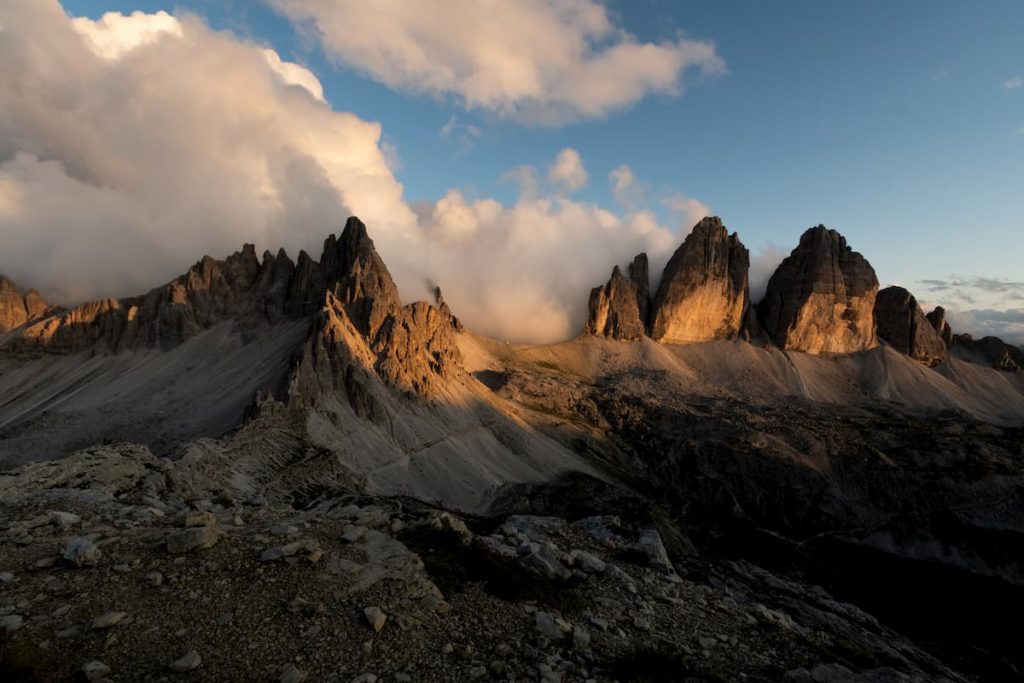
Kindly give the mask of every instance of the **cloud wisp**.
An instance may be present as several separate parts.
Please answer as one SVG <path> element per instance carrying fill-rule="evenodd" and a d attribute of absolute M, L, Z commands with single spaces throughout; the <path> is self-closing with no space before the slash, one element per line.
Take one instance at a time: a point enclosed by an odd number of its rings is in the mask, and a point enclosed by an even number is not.
<path fill-rule="evenodd" d="M 0 82 L 0 266 L 1 272 L 62 302 L 140 293 L 181 273 L 203 254 L 223 256 L 252 241 L 260 248 L 306 249 L 316 257 L 325 235 L 337 231 L 350 213 L 363 218 L 407 301 L 426 296 L 425 280 L 439 283 L 453 307 L 473 330 L 516 341 L 551 342 L 574 336 L 583 325 L 587 289 L 605 280 L 612 264 L 647 250 L 662 265 L 702 204 L 681 205 L 666 226 L 647 205 L 649 192 L 636 192 L 614 211 L 569 197 L 590 178 L 579 152 L 566 148 L 546 164 L 515 169 L 519 198 L 509 205 L 454 187 L 438 200 L 410 206 L 394 173 L 398 159 L 378 124 L 330 107 L 315 74 L 263 46 L 212 30 L 199 19 L 188 15 L 109 14 L 98 20 L 70 18 L 55 0 L 11 0 L 0 5 L 0 60 L 8 70 Z M 644 186 L 629 172 L 635 190 Z"/>
<path fill-rule="evenodd" d="M 396 90 L 452 98 L 468 109 L 479 109 L 527 123 L 552 125 L 580 119 L 601 117 L 632 105 L 651 94 L 681 95 L 691 74 L 702 77 L 725 73 L 725 64 L 712 43 L 682 37 L 658 43 L 642 42 L 615 23 L 604 5 L 594 0 L 523 0 L 516 2 L 479 2 L 475 0 L 436 0 L 432 2 L 408 2 L 404 0 L 270 0 L 271 4 L 303 30 L 318 39 L 329 56 Z"/>

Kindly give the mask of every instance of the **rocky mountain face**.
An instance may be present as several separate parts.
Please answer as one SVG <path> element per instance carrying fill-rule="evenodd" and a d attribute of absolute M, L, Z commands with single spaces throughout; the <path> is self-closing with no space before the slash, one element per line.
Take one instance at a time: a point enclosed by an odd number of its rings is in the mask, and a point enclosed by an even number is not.
<path fill-rule="evenodd" d="M 451 333 L 460 326 L 438 294 L 436 306 L 421 302 L 403 307 L 395 284 L 360 220 L 349 218 L 340 237 L 327 237 L 319 263 L 303 251 L 294 263 L 283 250 L 258 259 L 252 244 L 221 261 L 206 256 L 181 277 L 140 297 L 93 301 L 39 320 L 22 328 L 5 346 L 16 351 L 41 351 L 51 354 L 71 354 L 83 351 L 116 352 L 132 349 L 172 349 L 213 326 L 228 323 L 245 337 L 280 322 L 308 318 L 314 322 L 299 368 L 317 367 L 318 381 L 332 386 L 345 382 L 341 366 L 357 361 L 401 389 L 422 394 L 430 391 L 433 377 L 455 372 L 460 358 Z"/>
<path fill-rule="evenodd" d="M 947 348 L 951 346 L 953 336 L 951 327 L 946 319 L 946 312 L 943 307 L 937 306 L 925 316 Z"/>
<path fill-rule="evenodd" d="M 673 344 L 735 338 L 742 328 L 749 305 L 748 277 L 749 255 L 736 233 L 730 235 L 719 217 L 706 217 L 697 224 L 668 262 L 653 302 L 651 312 L 650 335 L 656 341 Z"/>
<path fill-rule="evenodd" d="M 976 340 L 969 334 L 957 334 L 952 337 L 953 347 L 959 354 L 971 359 L 991 366 L 997 369 L 1009 372 L 1017 372 L 1024 371 L 1024 349 L 1007 343 L 998 337 L 988 336 Z"/>
<path fill-rule="evenodd" d="M 23 291 L 14 282 L 0 274 L 0 334 L 8 332 L 42 316 L 51 306 L 34 290 Z"/>
<path fill-rule="evenodd" d="M 647 260 L 646 254 L 639 254 L 630 265 L 628 278 L 622 274 L 618 266 L 614 266 L 610 279 L 604 286 L 596 287 L 591 291 L 589 301 L 589 314 L 584 333 L 625 341 L 638 341 L 646 334 L 647 318 L 650 305 Z"/>
<path fill-rule="evenodd" d="M 894 286 L 879 290 L 875 303 L 874 312 L 878 335 L 898 351 L 926 364 L 932 366 L 944 361 L 948 353 L 948 349 L 939 333 L 925 315 L 912 294 L 902 287 Z"/>
<path fill-rule="evenodd" d="M 876 275 L 867 260 L 848 246 L 844 236 L 819 224 L 804 233 L 797 248 L 782 262 L 769 281 L 764 299 L 758 304 L 758 315 L 764 330 L 779 347 L 814 353 L 850 353 L 865 350 L 876 345 L 874 314 L 874 305 L 879 286 Z"/>

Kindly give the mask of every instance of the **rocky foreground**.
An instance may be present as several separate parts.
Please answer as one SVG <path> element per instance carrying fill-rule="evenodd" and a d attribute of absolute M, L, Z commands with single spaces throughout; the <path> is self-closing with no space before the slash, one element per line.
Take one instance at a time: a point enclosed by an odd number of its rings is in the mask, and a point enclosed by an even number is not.
<path fill-rule="evenodd" d="M 3 680 L 159 681 L 163 680 L 374 681 L 740 681 L 957 681 L 966 680 L 859 608 L 833 600 L 824 590 L 782 578 L 745 561 L 698 560 L 677 532 L 663 540 L 657 519 L 634 512 L 573 517 L 517 515 L 465 518 L 404 498 L 376 498 L 329 491 L 303 504 L 281 500 L 228 500 L 197 488 L 182 464 L 152 457 L 143 447 L 93 448 L 59 464 L 35 465 L 0 480 L 0 513 L 7 523 L 1 535 L 0 611 L 4 633 Z"/>

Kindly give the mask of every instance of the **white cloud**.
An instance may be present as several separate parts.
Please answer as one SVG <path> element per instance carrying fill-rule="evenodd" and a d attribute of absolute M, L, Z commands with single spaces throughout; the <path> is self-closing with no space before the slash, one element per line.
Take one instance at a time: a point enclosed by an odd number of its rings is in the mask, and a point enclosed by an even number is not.
<path fill-rule="evenodd" d="M 324 93 L 322 85 L 318 78 L 307 68 L 297 64 L 283 61 L 275 50 L 265 49 L 262 52 L 269 66 L 284 84 L 301 87 L 311 94 L 317 100 L 324 101 Z"/>
<path fill-rule="evenodd" d="M 378 124 L 333 109 L 318 97 L 318 79 L 304 68 L 269 59 L 265 48 L 210 29 L 194 16 L 108 15 L 97 22 L 70 19 L 55 0 L 8 0 L 0 5 L 0 61 L 6 68 L 0 83 L 0 262 L 0 271 L 67 304 L 88 297 L 136 295 L 181 273 L 204 253 L 221 257 L 252 241 L 261 249 L 285 246 L 294 257 L 300 247 L 318 257 L 324 236 L 338 230 L 350 213 L 363 218 L 407 301 L 426 296 L 425 281 L 441 285 L 450 304 L 472 329 L 512 340 L 554 341 L 574 335 L 584 323 L 587 290 L 606 279 L 612 265 L 646 249 L 662 265 L 680 240 L 680 230 L 661 224 L 638 193 L 633 204 L 619 214 L 542 187 L 535 165 L 511 171 L 521 191 L 511 206 L 454 189 L 438 200 L 411 209 L 393 172 L 397 161 Z M 557 182 L 579 183 L 580 173 L 555 174 Z"/>
<path fill-rule="evenodd" d="M 163 11 L 152 14 L 146 14 L 138 11 L 128 16 L 115 12 L 107 12 L 98 20 L 91 20 L 87 18 L 76 18 L 72 20 L 72 25 L 77 32 L 86 38 L 94 52 L 102 58 L 111 60 L 123 57 L 126 53 L 155 41 L 165 34 L 179 38 L 183 35 L 181 24 L 177 19 Z"/>
<path fill-rule="evenodd" d="M 1016 76 L 1008 79 L 1003 83 L 1003 88 L 1008 91 L 1018 89 L 1024 86 L 1024 76 Z"/>
<path fill-rule="evenodd" d="M 549 183 L 566 191 L 571 192 L 581 188 L 587 183 L 588 175 L 578 151 L 571 148 L 565 148 L 559 152 L 554 161 L 549 167 L 548 176 Z"/>
<path fill-rule="evenodd" d="M 308 94 L 309 77 L 302 88 L 288 87 L 261 47 L 212 31 L 196 18 L 162 14 L 105 15 L 101 20 L 70 19 L 54 0 L 11 0 L 0 4 L 0 20 L 9 29 L 0 34 L 0 112 L 0 188 L 4 188 L 0 224 L 0 269 L 67 302 L 81 297 L 136 294 L 183 271 L 202 254 L 225 255 L 248 241 L 267 247 L 309 248 L 317 253 L 324 236 L 339 227 L 348 213 L 356 213 L 380 230 L 399 231 L 415 225 L 415 214 L 402 202 L 402 192 L 379 145 L 381 126 L 332 109 Z"/>
<path fill-rule="evenodd" d="M 270 0 L 281 12 L 318 38 L 328 54 L 397 90 L 454 97 L 466 107 L 483 109 L 530 123 L 554 124 L 576 119 L 599 117 L 631 105 L 650 94 L 680 95 L 688 71 L 710 76 L 726 70 L 712 43 L 681 38 L 659 43 L 643 43 L 615 24 L 603 5 L 593 0 L 521 0 L 517 2 L 481 2 L 477 0 L 436 0 L 428 3 L 397 0 Z"/>
<path fill-rule="evenodd" d="M 696 199 L 676 193 L 672 193 L 662 199 L 662 203 L 672 211 L 682 217 L 682 224 L 690 229 L 706 217 L 712 215 L 711 208 L 706 204 Z"/>

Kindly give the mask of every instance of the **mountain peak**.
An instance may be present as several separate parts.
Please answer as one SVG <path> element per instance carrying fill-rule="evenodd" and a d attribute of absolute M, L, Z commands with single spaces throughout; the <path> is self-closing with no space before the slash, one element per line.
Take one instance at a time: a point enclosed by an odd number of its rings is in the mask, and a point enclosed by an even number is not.
<path fill-rule="evenodd" d="M 873 269 L 864 257 L 850 248 L 842 234 L 819 224 L 804 232 L 797 247 L 784 259 L 770 279 L 765 296 L 758 306 L 760 322 L 773 341 L 782 348 L 817 353 L 848 353 L 867 349 L 876 345 L 874 326 L 874 306 L 879 284 Z"/>
<path fill-rule="evenodd" d="M 730 234 L 718 216 L 706 217 L 697 223 L 666 265 L 652 308 L 651 317 L 651 338 L 666 343 L 682 343 L 734 338 L 741 332 L 749 305 L 748 280 L 749 254 L 736 233 Z"/>

